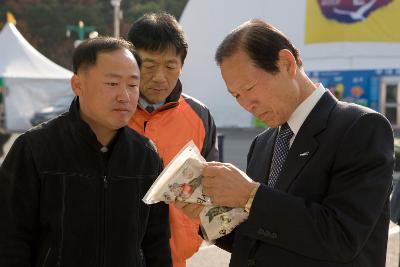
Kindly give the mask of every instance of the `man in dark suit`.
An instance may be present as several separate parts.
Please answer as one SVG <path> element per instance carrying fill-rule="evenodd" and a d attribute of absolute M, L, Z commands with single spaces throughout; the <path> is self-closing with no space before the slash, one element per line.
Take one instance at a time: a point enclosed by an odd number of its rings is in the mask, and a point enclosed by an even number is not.
<path fill-rule="evenodd" d="M 230 207 L 242 207 L 250 213 L 248 219 L 236 228 L 232 234 L 216 240 L 216 244 L 232 253 L 230 266 L 325 267 L 341 266 L 384 267 L 385 263 L 389 218 L 388 208 L 394 160 L 393 153 L 393 134 L 389 122 L 380 114 L 368 108 L 339 101 L 320 84 L 314 84 L 305 74 L 297 49 L 279 30 L 260 20 L 253 20 L 243 24 L 229 34 L 218 47 L 216 59 L 229 91 L 242 107 L 272 127 L 256 137 L 250 147 L 246 174 L 230 164 L 211 162 L 204 169 L 203 192 L 211 198 L 215 204 Z M 203 206 L 193 204 L 176 203 L 190 217 L 197 217 Z"/>

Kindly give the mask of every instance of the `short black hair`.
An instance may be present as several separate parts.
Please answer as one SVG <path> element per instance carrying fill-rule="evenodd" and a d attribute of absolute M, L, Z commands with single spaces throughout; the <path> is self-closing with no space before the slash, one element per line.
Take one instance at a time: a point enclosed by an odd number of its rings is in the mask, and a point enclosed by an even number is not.
<path fill-rule="evenodd" d="M 279 57 L 279 52 L 283 49 L 288 49 L 293 55 L 299 68 L 302 67 L 299 51 L 286 36 L 272 25 L 259 19 L 254 19 L 244 23 L 235 29 L 229 34 L 225 38 L 218 47 L 216 52 L 215 59 L 219 66 L 222 64 L 223 60 L 233 55 L 241 49 L 246 53 L 256 66 L 270 73 L 275 74 L 279 72 L 277 64 Z"/>
<path fill-rule="evenodd" d="M 180 55 L 182 63 L 183 64 L 187 54 L 188 45 L 182 26 L 177 21 L 174 16 L 164 12 L 160 12 L 158 13 L 149 13 L 145 14 L 134 22 L 128 33 L 128 40 L 132 42 L 138 50 L 139 49 L 154 51 L 163 51 L 171 47 L 175 47 L 176 53 Z"/>
<path fill-rule="evenodd" d="M 105 37 L 99 37 L 88 39 L 84 41 L 74 50 L 73 57 L 73 71 L 76 75 L 80 69 L 89 67 L 96 64 L 97 55 L 102 52 L 112 52 L 121 49 L 126 49 L 132 53 L 138 64 L 139 68 L 141 68 L 142 62 L 141 58 L 136 50 L 134 46 L 131 42 L 118 38 L 103 36 Z"/>

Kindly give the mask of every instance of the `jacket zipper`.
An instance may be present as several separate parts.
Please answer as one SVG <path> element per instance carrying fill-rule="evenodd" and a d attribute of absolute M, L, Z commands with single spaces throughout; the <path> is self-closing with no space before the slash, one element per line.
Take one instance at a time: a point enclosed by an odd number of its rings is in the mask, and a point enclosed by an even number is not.
<path fill-rule="evenodd" d="M 107 177 L 105 174 L 103 177 L 103 181 L 104 189 L 107 189 L 108 187 L 108 183 L 109 183 L 107 179 Z"/>
<path fill-rule="evenodd" d="M 46 264 L 51 250 L 51 247 L 48 249 L 43 262 L 42 267 L 45 267 Z"/>
<path fill-rule="evenodd" d="M 106 238 L 106 190 L 108 189 L 109 183 L 109 182 L 106 175 L 103 175 L 103 237 L 102 256 L 102 261 L 101 266 L 104 266 L 105 262 L 105 256 Z"/>
<path fill-rule="evenodd" d="M 60 219 L 61 220 L 60 223 L 61 232 L 60 245 L 58 252 L 57 262 L 57 266 L 60 266 L 61 264 L 62 251 L 63 247 L 64 231 L 64 224 L 65 206 L 66 188 L 66 178 L 64 174 L 63 179 L 62 198 L 62 207 Z"/>

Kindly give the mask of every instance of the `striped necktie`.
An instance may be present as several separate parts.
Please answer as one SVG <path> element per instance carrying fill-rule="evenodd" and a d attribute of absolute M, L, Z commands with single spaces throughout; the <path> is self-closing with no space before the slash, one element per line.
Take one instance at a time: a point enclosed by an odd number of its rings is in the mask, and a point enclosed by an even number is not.
<path fill-rule="evenodd" d="M 268 187 L 274 188 L 284 163 L 289 150 L 290 140 L 294 134 L 287 123 L 284 123 L 281 127 L 277 137 L 275 143 L 272 160 L 269 176 L 268 183 Z"/>

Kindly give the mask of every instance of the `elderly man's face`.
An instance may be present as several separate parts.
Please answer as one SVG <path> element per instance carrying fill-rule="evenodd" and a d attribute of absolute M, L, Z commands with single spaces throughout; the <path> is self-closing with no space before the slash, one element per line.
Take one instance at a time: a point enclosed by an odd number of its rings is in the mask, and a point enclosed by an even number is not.
<path fill-rule="evenodd" d="M 182 70 L 182 63 L 180 55 L 176 53 L 176 48 L 171 46 L 163 51 L 152 51 L 139 49 L 139 51 L 143 60 L 143 64 L 141 74 L 140 92 L 143 98 L 148 102 L 152 104 L 162 102 L 169 96 L 175 87 Z"/>
<path fill-rule="evenodd" d="M 283 65 L 284 63 L 279 60 L 278 65 L 281 71 L 276 74 L 269 73 L 264 70 L 257 67 L 248 56 L 245 52 L 240 50 L 233 55 L 223 60 L 221 66 L 221 73 L 230 93 L 234 96 L 239 104 L 248 111 L 271 127 L 276 127 L 286 122 L 297 106 L 299 102 L 300 93 L 293 80 Z"/>

